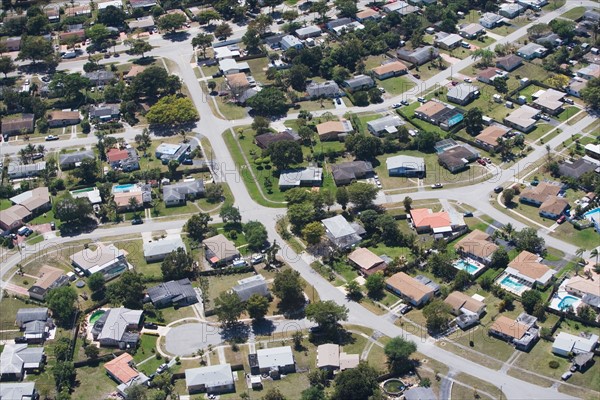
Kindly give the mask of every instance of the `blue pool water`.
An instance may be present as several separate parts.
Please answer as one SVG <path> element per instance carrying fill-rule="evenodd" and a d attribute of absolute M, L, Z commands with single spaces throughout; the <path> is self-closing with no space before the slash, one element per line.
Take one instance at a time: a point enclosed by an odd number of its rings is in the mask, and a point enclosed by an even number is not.
<path fill-rule="evenodd" d="M 592 220 L 592 218 L 597 222 L 599 222 L 600 220 L 600 207 L 594 209 L 587 211 L 589 212 L 584 213 L 584 217 L 588 219 L 588 220 Z"/>
<path fill-rule="evenodd" d="M 578 298 L 571 296 L 566 296 L 562 298 L 558 305 L 559 310 L 563 310 L 571 306 L 579 300 Z"/>
<path fill-rule="evenodd" d="M 502 279 L 501 284 L 502 285 L 515 291 L 520 292 L 526 286 L 521 283 L 517 281 L 513 278 L 511 276 L 507 276 Z"/>
<path fill-rule="evenodd" d="M 135 184 L 126 184 L 122 185 L 118 185 L 113 187 L 113 193 L 120 193 L 130 191 L 135 187 Z"/>
<path fill-rule="evenodd" d="M 461 259 L 462 260 L 458 260 L 454 263 L 454 267 L 460 270 L 464 270 L 470 274 L 474 274 L 478 271 L 478 267 L 466 261 Z"/>

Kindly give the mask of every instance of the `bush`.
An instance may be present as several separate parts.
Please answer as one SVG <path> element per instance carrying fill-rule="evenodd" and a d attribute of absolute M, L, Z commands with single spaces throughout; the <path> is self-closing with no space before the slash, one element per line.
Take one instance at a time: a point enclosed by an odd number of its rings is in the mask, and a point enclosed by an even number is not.
<path fill-rule="evenodd" d="M 551 369 L 557 369 L 559 366 L 559 362 L 555 360 L 551 360 L 548 364 Z"/>

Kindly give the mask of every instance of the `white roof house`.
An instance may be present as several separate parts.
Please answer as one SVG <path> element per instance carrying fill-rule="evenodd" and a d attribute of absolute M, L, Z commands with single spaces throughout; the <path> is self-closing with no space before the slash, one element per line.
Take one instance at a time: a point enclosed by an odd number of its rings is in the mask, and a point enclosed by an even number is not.
<path fill-rule="evenodd" d="M 229 58 L 219 61 L 219 69 L 226 75 L 233 73 L 243 72 L 251 70 L 247 62 L 237 62 L 236 60 Z"/>
<path fill-rule="evenodd" d="M 73 198 L 88 198 L 91 204 L 98 204 L 102 203 L 101 195 L 99 189 L 95 187 L 89 188 L 76 190 L 69 192 Z"/>
<path fill-rule="evenodd" d="M 20 378 L 24 370 L 29 369 L 35 369 L 39 368 L 43 361 L 44 351 L 44 347 L 30 347 L 26 344 L 6 344 L 0 356 L 0 376 L 14 375 Z"/>
<path fill-rule="evenodd" d="M 227 363 L 228 364 L 222 364 L 196 368 L 193 368 L 185 370 L 186 387 L 190 393 L 199 391 L 216 392 L 221 392 L 234 387 L 234 380 L 231 365 Z"/>
<path fill-rule="evenodd" d="M 252 295 L 257 294 L 264 296 L 268 296 L 269 292 L 266 280 L 262 275 L 256 275 L 240 280 L 236 283 L 239 283 L 231 289 L 235 292 L 238 296 L 241 301 L 247 301 Z"/>
<path fill-rule="evenodd" d="M 38 394 L 35 388 L 35 382 L 5 382 L 0 384 L 0 399 L 5 400 L 28 400 L 36 398 Z"/>
<path fill-rule="evenodd" d="M 229 59 L 233 58 L 234 57 L 240 56 L 240 52 L 239 49 L 231 48 L 228 46 L 221 46 L 223 47 L 219 47 L 213 48 L 214 54 L 214 58 L 218 60 Z"/>
<path fill-rule="evenodd" d="M 396 128 L 404 124 L 404 122 L 399 116 L 391 115 L 389 116 L 385 116 L 368 122 L 367 125 L 369 132 L 376 136 L 380 136 L 382 133 L 395 133 L 399 130 Z"/>
<path fill-rule="evenodd" d="M 294 359 L 292 350 L 290 346 L 282 346 L 284 347 L 279 347 L 263 349 L 260 349 L 256 351 L 259 368 L 262 370 L 265 369 L 275 369 L 281 367 L 289 366 L 294 364 Z"/>
<path fill-rule="evenodd" d="M 303 47 L 303 45 L 301 41 L 296 37 L 291 35 L 287 35 L 282 38 L 280 43 L 283 50 L 286 50 L 290 48 L 295 48 L 299 49 Z"/>
<path fill-rule="evenodd" d="M 362 240 L 360 235 L 364 233 L 364 228 L 357 224 L 350 224 L 341 214 L 333 217 L 322 220 L 322 222 L 326 230 L 327 237 L 339 248 L 346 248 L 356 244 Z"/>
<path fill-rule="evenodd" d="M 556 337 L 552 345 L 552 352 L 558 355 L 565 356 L 569 355 L 570 353 L 577 354 L 591 352 L 594 350 L 598 343 L 599 337 L 598 335 L 593 334 L 588 337 L 577 336 L 564 332 L 560 332 Z"/>
<path fill-rule="evenodd" d="M 304 27 L 296 30 L 295 33 L 300 39 L 304 39 L 310 37 L 321 36 L 322 32 L 321 28 L 315 25 L 311 25 L 311 26 Z"/>
<path fill-rule="evenodd" d="M 171 235 L 164 238 L 155 241 L 145 242 L 143 246 L 144 254 L 144 258 L 148 261 L 158 261 L 164 259 L 167 255 L 173 251 L 175 251 L 179 248 L 186 249 L 184 242 L 179 234 Z"/>
<path fill-rule="evenodd" d="M 125 271 L 128 267 L 124 251 L 111 244 L 107 246 L 99 244 L 96 249 L 86 248 L 81 251 L 70 256 L 71 261 L 73 266 L 83 271 L 86 275 L 90 275 L 96 272 L 102 272 L 108 278 L 119 274 Z"/>

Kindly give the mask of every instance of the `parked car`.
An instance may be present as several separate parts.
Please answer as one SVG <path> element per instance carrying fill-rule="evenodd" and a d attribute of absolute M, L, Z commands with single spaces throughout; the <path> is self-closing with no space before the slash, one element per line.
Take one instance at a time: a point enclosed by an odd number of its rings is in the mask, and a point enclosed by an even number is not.
<path fill-rule="evenodd" d="M 562 376 L 561 374 L 561 379 L 564 381 L 568 380 L 573 374 L 572 372 L 569 371 L 565 372 Z"/>
<path fill-rule="evenodd" d="M 145 323 L 144 324 L 144 328 L 154 330 L 158 329 L 158 325 L 154 323 L 147 322 Z"/>
<path fill-rule="evenodd" d="M 413 74 L 413 75 L 416 79 L 420 79 L 420 77 L 421 79 L 420 74 Z"/>
<path fill-rule="evenodd" d="M 405 305 L 400 309 L 400 313 L 403 314 L 405 314 L 412 310 L 412 306 L 410 305 Z"/>
<path fill-rule="evenodd" d="M 423 97 L 418 97 L 417 100 L 421 103 L 425 103 L 426 101 L 427 100 Z"/>
<path fill-rule="evenodd" d="M 468 83 L 472 83 L 472 79 L 470 78 L 464 78 L 464 82 Z"/>
<path fill-rule="evenodd" d="M 471 212 L 466 212 L 462 215 L 465 217 L 473 217 L 473 213 Z"/>
<path fill-rule="evenodd" d="M 378 89 L 381 93 L 385 93 L 386 92 L 385 88 L 381 87 L 378 88 Z"/>
<path fill-rule="evenodd" d="M 45 156 L 41 153 L 34 153 L 32 156 L 32 160 L 35 160 L 43 158 Z"/>
<path fill-rule="evenodd" d="M 574 103 L 574 101 L 572 99 L 568 98 L 564 99 L 564 101 L 565 103 L 573 105 Z"/>
<path fill-rule="evenodd" d="M 557 220 L 557 224 L 561 224 L 565 222 L 566 221 L 566 217 L 565 215 L 561 215 Z"/>
<path fill-rule="evenodd" d="M 545 121 L 550 121 L 550 117 L 549 116 L 545 114 L 541 114 L 540 118 L 544 120 Z"/>
<path fill-rule="evenodd" d="M 251 258 L 251 262 L 253 266 L 254 265 L 258 264 L 264 260 L 264 254 L 256 254 Z"/>
<path fill-rule="evenodd" d="M 401 107 L 401 104 L 399 103 L 394 103 L 392 106 L 392 108 L 396 109 Z"/>
<path fill-rule="evenodd" d="M 443 188 L 443 185 L 440 183 L 434 183 L 436 184 L 432 184 L 431 187 L 433 189 Z"/>
<path fill-rule="evenodd" d="M 182 161 L 182 164 L 187 165 L 193 165 L 193 160 L 188 158 L 187 158 Z"/>
<path fill-rule="evenodd" d="M 56 228 L 55 222 L 53 221 L 51 221 L 50 224 L 51 230 L 55 230 Z"/>
<path fill-rule="evenodd" d="M 471 45 L 467 42 L 463 42 L 465 41 L 461 42 L 461 47 L 468 49 L 472 48 L 471 47 Z"/>
<path fill-rule="evenodd" d="M 402 100 L 401 103 L 402 104 L 406 106 L 410 105 L 408 104 L 410 103 L 406 100 Z"/>
<path fill-rule="evenodd" d="M 480 159 L 477 160 L 477 161 L 480 165 L 485 166 L 487 165 L 486 161 L 480 158 Z"/>
<path fill-rule="evenodd" d="M 59 137 L 54 135 L 47 135 L 45 138 L 46 141 L 52 141 L 59 140 Z"/>
<path fill-rule="evenodd" d="M 244 259 L 235 259 L 233 263 L 233 267 L 243 267 L 248 265 Z"/>
<path fill-rule="evenodd" d="M 157 374 L 161 374 L 162 373 L 168 369 L 168 365 L 167 363 L 163 363 L 157 368 L 156 372 Z"/>
<path fill-rule="evenodd" d="M 136 218 L 133 218 L 131 222 L 133 224 L 131 225 L 136 225 L 143 224 L 143 219 L 139 217 L 134 217 Z"/>
<path fill-rule="evenodd" d="M 15 337 L 14 342 L 17 344 L 23 343 L 27 343 L 27 338 L 24 336 L 20 336 L 22 337 Z"/>
<path fill-rule="evenodd" d="M 342 103 L 340 98 L 338 98 L 340 97 L 336 98 L 336 103 L 339 105 L 343 104 Z"/>

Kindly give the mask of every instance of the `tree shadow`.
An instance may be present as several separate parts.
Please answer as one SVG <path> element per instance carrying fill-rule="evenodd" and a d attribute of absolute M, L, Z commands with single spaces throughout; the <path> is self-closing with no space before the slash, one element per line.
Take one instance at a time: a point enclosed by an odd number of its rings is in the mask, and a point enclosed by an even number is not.
<path fill-rule="evenodd" d="M 239 343 L 243 343 L 247 341 L 250 333 L 250 326 L 240 322 L 221 327 L 221 335 L 224 340 L 228 342 Z"/>
<path fill-rule="evenodd" d="M 266 319 L 259 320 L 254 320 L 252 323 L 252 331 L 254 335 L 267 336 L 271 335 L 275 331 L 275 327 L 274 323 L 270 320 Z"/>
<path fill-rule="evenodd" d="M 145 65 L 149 65 L 155 62 L 155 60 L 156 60 L 154 56 L 146 56 L 133 60 L 132 62 L 133 64 L 145 66 Z"/>
<path fill-rule="evenodd" d="M 339 324 L 336 328 L 329 330 L 313 330 L 309 336 L 309 340 L 312 344 L 317 345 L 328 343 L 332 343 L 337 344 L 342 346 L 352 344 L 356 341 L 356 337 L 355 339 L 350 332 L 345 329 Z"/>
<path fill-rule="evenodd" d="M 182 42 L 188 40 L 188 39 L 190 35 L 189 33 L 184 31 L 179 31 L 181 32 L 170 32 L 163 35 L 163 39 L 169 40 L 173 42 Z"/>

